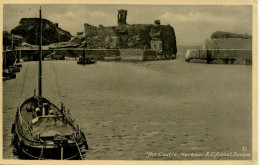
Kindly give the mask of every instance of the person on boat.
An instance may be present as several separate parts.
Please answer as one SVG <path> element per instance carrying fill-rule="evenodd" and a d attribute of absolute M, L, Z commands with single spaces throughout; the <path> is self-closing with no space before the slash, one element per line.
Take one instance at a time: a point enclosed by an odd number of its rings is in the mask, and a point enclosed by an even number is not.
<path fill-rule="evenodd" d="M 51 109 L 49 111 L 49 115 L 55 115 L 54 111 Z"/>
<path fill-rule="evenodd" d="M 84 50 L 82 56 L 83 60 L 84 59 L 86 58 L 85 49 Z"/>
<path fill-rule="evenodd" d="M 32 103 L 28 103 L 28 106 L 26 108 L 27 112 L 30 112 L 35 109 L 35 105 Z"/>
<path fill-rule="evenodd" d="M 35 109 L 37 116 L 41 116 L 42 114 L 40 107 L 38 107 Z"/>
<path fill-rule="evenodd" d="M 48 115 L 49 113 L 50 108 L 48 103 L 44 103 L 43 106 L 44 111 L 43 109 L 44 113 L 45 111 L 45 115 Z"/>

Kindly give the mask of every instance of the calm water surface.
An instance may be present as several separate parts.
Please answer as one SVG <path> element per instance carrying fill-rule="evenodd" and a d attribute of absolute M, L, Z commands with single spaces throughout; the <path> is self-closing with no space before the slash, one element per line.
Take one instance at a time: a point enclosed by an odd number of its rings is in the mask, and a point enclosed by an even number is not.
<path fill-rule="evenodd" d="M 252 66 L 236 65 L 214 65 L 186 63 L 183 58 L 175 60 L 131 63 L 127 62 L 99 62 L 94 65 L 77 65 L 75 61 L 43 61 L 43 95 L 55 104 L 60 105 L 60 101 L 64 102 L 78 122 L 86 136 L 90 148 L 84 155 L 85 159 L 118 160 L 118 159 L 131 160 L 202 159 L 251 159 L 251 157 L 207 157 L 199 156 L 195 157 L 187 156 L 176 157 L 172 156 L 156 157 L 145 157 L 149 153 L 195 153 L 218 152 L 241 152 L 242 147 L 247 147 L 247 152 L 252 151 L 252 125 L 251 109 L 252 71 Z M 18 159 L 12 154 L 13 149 L 10 145 L 12 136 L 11 131 L 11 126 L 14 120 L 16 110 L 22 93 L 24 98 L 31 97 L 37 85 L 37 76 L 38 62 L 24 62 L 21 72 L 17 74 L 17 78 L 3 82 L 3 151 L 4 159 Z"/>

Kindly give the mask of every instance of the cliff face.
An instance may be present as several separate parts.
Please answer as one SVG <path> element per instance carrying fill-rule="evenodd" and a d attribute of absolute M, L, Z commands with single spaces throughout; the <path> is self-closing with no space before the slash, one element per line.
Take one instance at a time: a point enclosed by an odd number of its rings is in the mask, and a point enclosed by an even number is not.
<path fill-rule="evenodd" d="M 174 29 L 169 25 L 163 25 L 141 24 L 137 24 L 131 25 L 125 24 L 125 25 L 105 27 L 101 26 L 97 27 L 87 24 L 84 24 L 85 28 L 86 40 L 87 48 L 92 49 L 139 49 L 146 50 L 151 49 L 151 41 L 162 41 L 162 52 L 168 54 L 177 54 L 176 39 Z"/>
<path fill-rule="evenodd" d="M 79 33 L 76 35 L 72 37 L 70 41 L 78 44 L 82 44 L 85 40 L 85 34 L 84 36 L 83 31 L 81 35 L 81 33 Z"/>
<path fill-rule="evenodd" d="M 59 28 L 57 23 L 54 23 L 46 19 L 42 19 L 42 41 L 43 45 L 47 45 L 52 43 L 61 42 L 65 42 L 70 40 L 72 36 L 71 35 L 68 31 L 62 30 L 64 29 Z M 36 40 L 38 42 L 36 39 L 37 37 L 37 33 L 39 37 L 39 25 L 38 27 L 39 22 L 39 18 L 22 18 L 19 23 L 19 25 L 12 30 L 11 31 L 12 34 L 20 35 L 24 38 L 26 38 L 26 42 L 32 44 L 36 44 Z"/>

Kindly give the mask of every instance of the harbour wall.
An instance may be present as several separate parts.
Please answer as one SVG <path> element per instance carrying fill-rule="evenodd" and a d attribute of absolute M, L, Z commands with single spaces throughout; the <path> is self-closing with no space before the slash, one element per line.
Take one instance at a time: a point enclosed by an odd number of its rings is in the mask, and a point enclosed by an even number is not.
<path fill-rule="evenodd" d="M 173 54 L 166 54 L 152 50 L 130 49 L 90 49 L 74 48 L 70 48 L 72 49 L 67 48 L 67 49 L 42 50 L 43 59 L 51 56 L 48 56 L 55 52 L 55 55 L 56 59 L 63 59 L 66 57 L 77 58 L 81 56 L 85 50 L 85 52 L 86 57 L 92 57 L 97 59 L 98 60 L 103 60 L 110 59 L 114 57 L 119 57 L 116 59 L 119 59 L 127 61 L 145 61 L 164 60 L 175 59 L 177 55 Z M 25 61 L 35 61 L 39 59 L 38 52 L 38 50 L 34 50 L 30 49 L 27 50 L 23 49 L 24 50 L 19 50 L 9 51 L 11 52 L 15 52 L 15 56 L 18 58 L 22 58 Z M 104 58 L 107 57 L 109 58 Z"/>
<path fill-rule="evenodd" d="M 252 49 L 189 49 L 188 51 L 187 49 L 185 60 L 187 62 L 195 62 L 210 63 L 229 64 L 239 64 L 252 65 Z"/>
<path fill-rule="evenodd" d="M 204 48 L 207 49 L 252 49 L 252 39 L 233 38 L 232 38 L 213 38 L 215 39 L 207 40 L 206 40 Z"/>
<path fill-rule="evenodd" d="M 213 38 L 211 39 L 206 41 L 203 47 L 203 49 L 190 49 L 186 51 L 186 55 L 185 60 L 187 62 L 211 63 L 222 64 L 241 64 L 252 65 L 252 39 L 248 38 Z"/>

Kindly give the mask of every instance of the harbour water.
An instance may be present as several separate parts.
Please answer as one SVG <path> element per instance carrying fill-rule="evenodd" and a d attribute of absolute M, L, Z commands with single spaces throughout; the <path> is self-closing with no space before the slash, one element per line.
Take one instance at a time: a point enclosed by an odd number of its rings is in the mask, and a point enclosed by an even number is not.
<path fill-rule="evenodd" d="M 54 103 L 60 105 L 59 101 L 65 102 L 65 108 L 69 108 L 72 115 L 77 120 L 86 136 L 90 149 L 84 153 L 84 159 L 103 160 L 142 160 L 213 159 L 251 159 L 251 156 L 226 156 L 206 157 L 205 153 L 219 152 L 226 153 L 235 152 L 239 153 L 243 152 L 250 153 L 252 148 L 252 66 L 238 65 L 224 65 L 185 63 L 183 55 L 178 55 L 177 60 L 140 62 L 104 62 L 100 61 L 92 65 L 78 65 L 75 60 L 55 61 L 43 61 L 43 95 Z M 24 62 L 21 72 L 17 74 L 17 78 L 3 82 L 3 153 L 4 159 L 17 159 L 11 146 L 11 126 L 14 120 L 16 110 L 22 93 L 23 98 L 31 97 L 37 85 L 38 62 Z M 184 155 L 186 153 L 205 154 L 196 156 Z M 179 154 L 184 153 L 182 156 L 173 156 L 173 152 Z M 165 153 L 163 156 L 156 153 Z"/>

